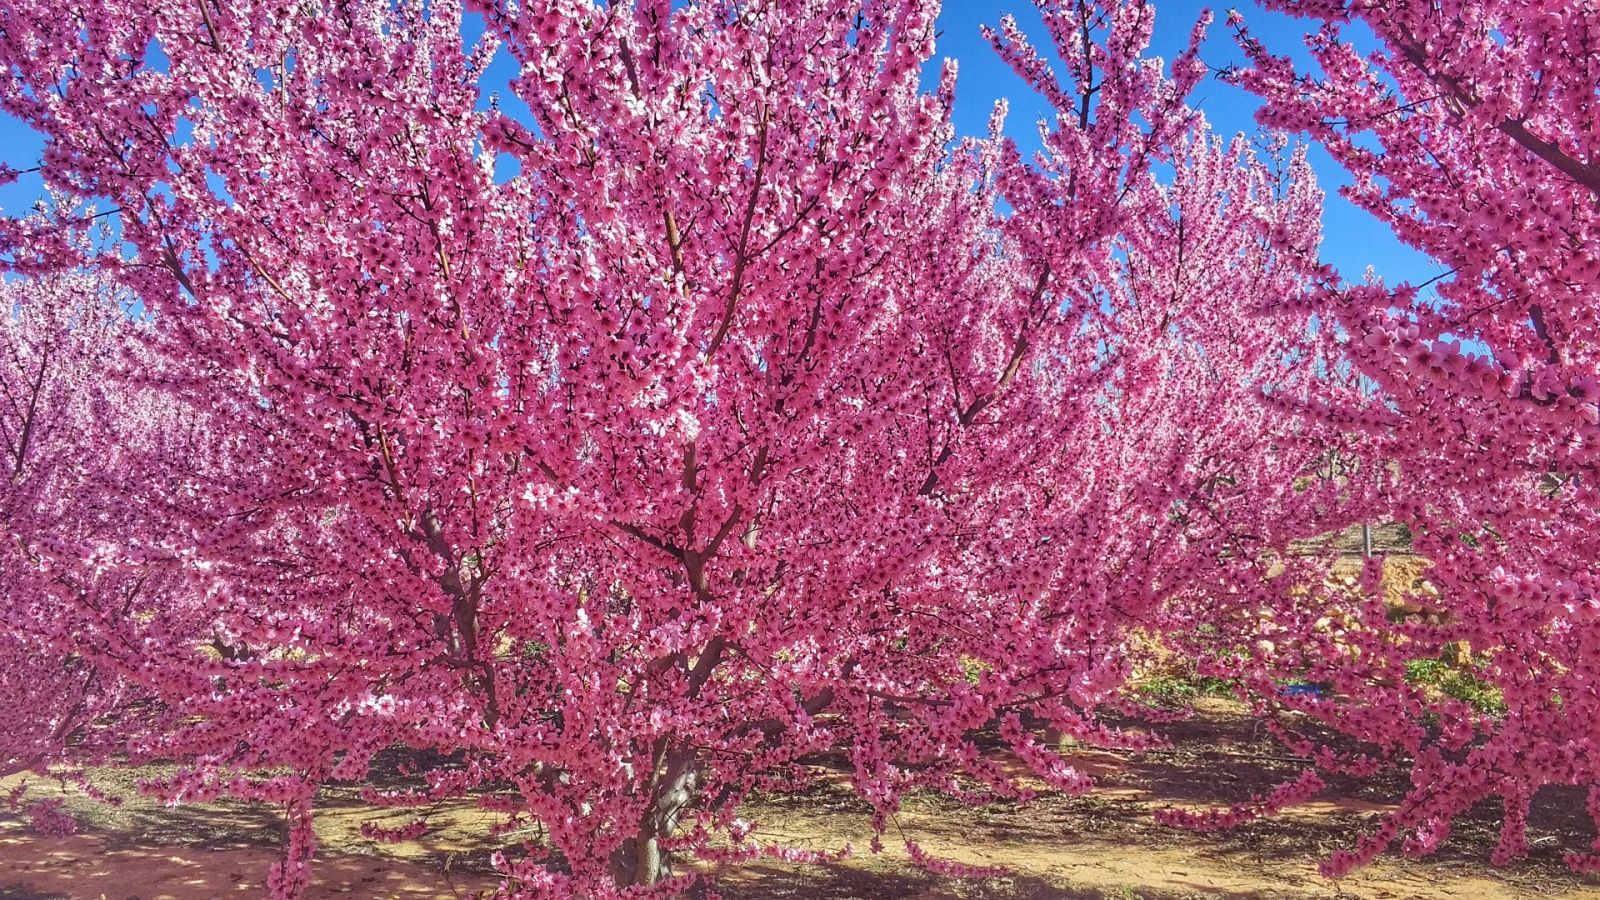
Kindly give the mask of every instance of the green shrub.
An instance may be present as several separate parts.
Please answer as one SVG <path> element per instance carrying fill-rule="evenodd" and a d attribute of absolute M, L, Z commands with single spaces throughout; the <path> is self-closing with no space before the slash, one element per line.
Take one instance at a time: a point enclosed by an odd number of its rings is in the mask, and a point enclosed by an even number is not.
<path fill-rule="evenodd" d="M 1431 689 L 1439 693 L 1463 701 L 1482 713 L 1502 713 L 1506 708 L 1501 693 L 1495 686 L 1476 677 L 1468 666 L 1456 665 L 1442 658 L 1410 660 L 1406 666 L 1406 682 Z"/>

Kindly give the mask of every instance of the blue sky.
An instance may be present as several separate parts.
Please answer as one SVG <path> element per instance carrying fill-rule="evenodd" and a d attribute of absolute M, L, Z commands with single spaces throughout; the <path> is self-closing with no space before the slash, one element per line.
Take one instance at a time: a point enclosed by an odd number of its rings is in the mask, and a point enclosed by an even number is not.
<path fill-rule="evenodd" d="M 984 135 L 995 99 L 1005 97 L 1011 102 L 1007 130 L 1027 150 L 1037 145 L 1035 123 L 1049 113 L 1044 102 L 1004 65 L 979 32 L 983 24 L 995 25 L 1007 11 L 1016 16 L 1026 32 L 1044 45 L 1049 41 L 1033 5 L 1025 0 L 947 0 L 939 21 L 941 32 L 936 58 L 929 64 L 927 78 L 930 89 L 938 78 L 939 58 L 954 57 L 961 63 L 955 114 L 957 129 L 964 134 Z M 1347 174 L 1319 148 L 1313 147 L 1310 160 L 1328 197 L 1323 258 L 1337 266 L 1348 279 L 1359 279 L 1369 264 L 1390 283 L 1426 281 L 1440 271 L 1434 262 L 1399 243 L 1385 227 L 1335 194 L 1335 188 L 1349 181 Z M 1256 130 L 1253 115 L 1258 103 L 1246 92 L 1214 79 L 1207 79 L 1191 99 L 1222 134 Z M 1197 0 L 1158 0 L 1156 28 L 1151 52 L 1170 59 L 1185 45 L 1191 26 L 1205 5 Z M 1248 4 L 1239 5 L 1253 33 L 1275 51 L 1306 58 L 1301 43 L 1304 22 Z M 22 171 L 37 165 L 43 146 L 42 137 L 19 122 L 0 114 L 0 161 Z M 1227 7 L 1213 7 L 1218 19 L 1202 49 L 1202 59 L 1217 69 L 1243 60 L 1222 23 Z M 0 187 L 0 210 L 13 214 L 24 212 L 39 196 L 43 187 L 36 176 L 25 176 L 12 185 Z M 488 74 L 486 81 L 502 80 L 509 67 L 502 58 Z M 515 102 L 506 102 L 507 111 L 514 111 Z"/>
<path fill-rule="evenodd" d="M 947 0 L 938 24 L 942 30 L 936 55 L 954 57 L 960 62 L 955 115 L 958 130 L 967 134 L 984 134 L 995 99 L 1003 96 L 1011 102 L 1007 130 L 1025 150 L 1037 145 L 1035 122 L 1051 114 L 1046 104 L 998 58 L 979 31 L 981 24 L 995 24 L 1009 11 L 1044 50 L 1050 42 L 1034 6 L 1026 0 Z M 1320 148 L 1313 145 L 1309 159 L 1327 195 L 1322 257 L 1337 266 L 1347 279 L 1359 280 L 1369 264 L 1392 285 L 1403 280 L 1422 284 L 1441 270 L 1430 258 L 1400 243 L 1385 225 L 1335 194 L 1338 186 L 1350 183 L 1349 175 Z M 1210 8 L 1217 18 L 1202 46 L 1201 59 L 1216 69 L 1246 61 L 1223 23 L 1229 6 L 1209 6 L 1199 0 L 1155 0 L 1157 16 L 1150 52 L 1170 60 L 1186 46 L 1193 25 L 1203 10 Z M 1260 103 L 1248 92 L 1210 77 L 1200 84 L 1190 102 L 1203 111 L 1215 130 L 1224 135 L 1258 130 L 1253 116 Z M 1237 5 L 1253 35 L 1276 53 L 1293 55 L 1305 68 L 1311 65 L 1301 39 L 1308 28 L 1306 21 L 1267 11 L 1246 0 Z M 1359 45 L 1374 46 L 1371 36 L 1351 29 L 1349 34 Z M 926 80 L 931 86 L 937 78 L 937 60 L 932 62 Z"/>

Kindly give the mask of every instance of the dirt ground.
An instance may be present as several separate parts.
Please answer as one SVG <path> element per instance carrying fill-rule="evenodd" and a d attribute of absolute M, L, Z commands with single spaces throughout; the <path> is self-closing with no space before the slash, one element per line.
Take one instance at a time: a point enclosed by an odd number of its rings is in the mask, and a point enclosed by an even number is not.
<path fill-rule="evenodd" d="M 1314 870 L 1319 857 L 1350 842 L 1400 795 L 1398 784 L 1331 784 L 1329 793 L 1278 818 L 1211 835 L 1173 830 L 1152 822 L 1151 810 L 1170 805 L 1198 806 L 1237 801 L 1293 774 L 1298 767 L 1225 701 L 1201 701 L 1201 715 L 1176 727 L 1177 750 L 1136 756 L 1094 751 L 1075 753 L 1077 764 L 1095 776 L 1099 789 L 1085 798 L 1046 797 L 1024 807 L 1006 803 L 973 810 L 936 797 L 912 797 L 884 837 L 885 851 L 873 856 L 868 811 L 840 786 L 826 784 L 803 795 L 767 798 L 750 804 L 744 815 L 760 825 L 755 837 L 818 850 L 853 845 L 855 854 L 830 865 L 748 864 L 717 869 L 720 892 L 730 900 L 800 898 L 1041 900 L 1047 898 L 1182 900 L 1189 898 L 1402 900 L 1600 897 L 1600 880 L 1573 877 L 1560 862 L 1562 850 L 1585 848 L 1594 837 L 1578 792 L 1548 789 L 1536 801 L 1530 857 L 1500 870 L 1485 861 L 1496 837 L 1495 810 L 1486 804 L 1460 823 L 1439 854 L 1419 861 L 1392 855 L 1338 883 L 1320 878 Z M 83 825 L 75 836 L 45 837 L 31 833 L 19 812 L 0 812 L 0 900 L 181 900 L 259 896 L 281 827 L 275 810 L 232 802 L 167 809 L 132 795 L 132 780 L 151 771 L 105 770 L 94 775 L 96 785 L 128 799 L 120 808 L 101 807 L 69 788 L 33 781 L 30 798 L 60 794 Z M 483 837 L 490 815 L 464 802 L 431 814 L 432 830 L 417 841 L 379 845 L 359 835 L 363 820 L 396 826 L 414 814 L 367 808 L 349 787 L 326 791 L 317 814 L 319 844 L 312 898 L 467 898 L 494 885 L 486 861 L 497 842 Z M 911 866 L 902 843 L 906 837 L 940 858 L 1007 869 L 1006 877 L 957 882 Z"/>

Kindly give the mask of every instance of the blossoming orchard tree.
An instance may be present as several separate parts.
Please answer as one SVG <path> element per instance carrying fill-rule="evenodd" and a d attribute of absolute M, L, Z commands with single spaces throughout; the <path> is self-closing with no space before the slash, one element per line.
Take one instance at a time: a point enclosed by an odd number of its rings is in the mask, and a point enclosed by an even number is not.
<path fill-rule="evenodd" d="M 96 431 L 96 356 L 109 352 L 118 312 L 92 279 L 82 274 L 0 284 L 0 335 L 0 444 L 5 479 L 0 482 L 0 573 L 7 595 L 0 632 L 0 697 L 11 712 L 0 746 L 0 772 L 6 775 L 42 768 L 61 759 L 68 744 L 82 744 L 84 727 L 115 707 L 121 685 L 80 654 L 68 654 L 63 637 L 71 634 L 78 603 L 51 601 L 57 590 L 92 590 L 76 581 L 81 572 L 51 564 L 55 555 L 82 560 L 105 535 L 100 524 L 76 515 L 87 510 L 73 502 L 95 470 L 83 437 Z"/>
<path fill-rule="evenodd" d="M 413 787 L 365 794 L 374 803 L 420 807 L 461 795 L 505 816 L 495 833 L 535 824 L 543 838 L 496 857 L 511 896 L 591 896 L 690 886 L 674 853 L 736 859 L 792 851 L 755 842 L 736 809 L 749 792 L 805 785 L 815 753 L 843 747 L 854 785 L 885 827 L 905 790 L 1028 797 L 973 740 L 986 726 L 1054 789 L 1086 790 L 1039 729 L 1111 745 L 1149 741 L 1103 725 L 1096 710 L 1122 707 L 1132 629 L 1165 627 L 1171 595 L 1259 566 L 1254 550 L 1287 539 L 1333 491 L 1292 489 L 1326 435 L 1257 397 L 1306 398 L 1314 387 L 1317 336 L 1262 314 L 1315 277 L 1318 193 L 1299 159 L 1278 175 L 1243 144 L 1221 144 L 1183 101 L 1200 74 L 1192 46 L 1170 70 L 1143 56 L 1152 25 L 1148 4 L 1044 5 L 1050 37 L 1070 69 L 1060 84 L 1010 24 L 996 38 L 1004 56 L 1059 108 L 1040 158 L 1025 163 L 1005 140 L 952 143 L 953 67 L 933 93 L 918 87 L 936 10 L 931 2 L 545 4 L 146 2 L 15 2 L 0 15 L 4 107 L 47 136 L 43 173 L 53 187 L 117 210 L 117 249 L 71 258 L 46 229 L 9 225 L 10 257 L 88 268 L 144 304 L 151 322 L 119 332 L 136 364 L 106 370 L 131 398 L 103 403 L 115 453 L 65 455 L 101 488 L 62 495 L 74 510 L 120 510 L 70 577 L 160 578 L 138 616 L 90 616 L 99 595 L 43 591 L 51 612 L 81 623 L 44 636 L 60 659 L 81 646 L 150 701 L 116 726 L 132 758 L 178 760 L 182 770 L 148 789 L 177 802 L 225 795 L 282 804 L 293 827 L 271 890 L 296 897 L 308 882 L 316 787 L 366 778 L 376 755 L 396 746 L 420 751 Z M 496 53 L 510 54 L 519 74 L 487 105 L 479 84 Z M 52 577 L 27 555 L 6 561 L 22 580 Z"/>
<path fill-rule="evenodd" d="M 1595 452 L 1600 435 L 1596 300 L 1600 293 L 1600 52 L 1600 19 L 1592 5 L 1506 2 L 1360 3 L 1284 1 L 1268 5 L 1321 21 L 1306 42 L 1321 72 L 1304 74 L 1251 35 L 1240 16 L 1231 20 L 1253 66 L 1236 74 L 1239 82 L 1265 99 L 1264 124 L 1309 133 L 1354 174 L 1346 196 L 1390 225 L 1402 240 L 1437 259 L 1443 270 L 1430 297 L 1419 286 L 1370 283 L 1318 292 L 1313 307 L 1347 337 L 1342 358 L 1363 390 L 1306 408 L 1312 418 L 1348 429 L 1365 508 L 1409 524 L 1427 569 L 1430 615 L 1416 618 L 1381 600 L 1375 563 L 1362 585 L 1276 598 L 1276 615 L 1235 641 L 1321 634 L 1298 653 L 1263 655 L 1251 667 L 1263 691 L 1282 678 L 1324 682 L 1336 688 L 1323 697 L 1276 700 L 1364 742 L 1362 758 L 1319 756 L 1326 767 L 1368 772 L 1389 764 L 1409 767 L 1413 788 L 1404 803 L 1355 850 L 1329 859 L 1325 871 L 1342 874 L 1404 836 L 1408 852 L 1429 852 L 1448 835 L 1451 820 L 1483 798 L 1498 798 L 1506 815 L 1495 862 L 1525 854 L 1529 806 L 1543 785 L 1586 786 L 1591 814 L 1600 820 L 1600 774 L 1595 758 L 1600 643 Z M 1503 715 L 1447 697 L 1433 700 L 1405 679 L 1408 665 L 1448 651 Z M 1379 48 L 1364 56 L 1352 44 L 1368 28 Z M 1600 868 L 1596 854 L 1568 855 L 1577 869 Z"/>
<path fill-rule="evenodd" d="M 125 339 L 134 328 L 129 295 L 104 276 L 80 270 L 52 272 L 37 268 L 42 259 L 19 256 L 14 262 L 38 277 L 7 281 L 0 290 L 0 448 L 5 452 L 5 479 L 0 494 L 0 575 L 6 588 L 0 638 L 0 695 L 7 703 L 8 721 L 0 747 L 0 773 L 30 772 L 76 782 L 86 793 L 116 804 L 84 778 L 84 767 L 121 754 L 129 738 L 146 732 L 160 713 L 142 682 L 171 682 L 173 670 L 161 647 L 184 643 L 185 629 L 205 625 L 168 566 L 155 566 L 126 554 L 126 531 L 142 526 L 135 489 L 142 474 L 130 466 L 155 443 L 174 450 L 193 449 L 194 434 L 157 398 L 111 375 L 126 368 L 121 356 L 138 349 Z M 78 229 L 40 215 L 22 221 L 46 249 L 81 249 L 89 245 Z M 35 827 L 48 833 L 75 829 L 76 823 L 59 810 L 60 799 L 45 799 L 28 805 Z M 6 795 L 14 807 L 28 795 L 26 779 Z M 204 689 L 204 678 L 191 678 L 191 688 Z"/>

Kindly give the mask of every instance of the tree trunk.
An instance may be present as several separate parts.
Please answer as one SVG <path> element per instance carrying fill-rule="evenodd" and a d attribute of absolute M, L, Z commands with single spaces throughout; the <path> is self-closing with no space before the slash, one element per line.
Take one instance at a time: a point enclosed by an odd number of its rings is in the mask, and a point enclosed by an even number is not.
<path fill-rule="evenodd" d="M 619 887 L 651 885 L 673 875 L 671 854 L 661 847 L 661 840 L 672 835 L 676 831 L 681 813 L 687 807 L 698 784 L 698 761 L 693 750 L 681 749 L 668 753 L 665 765 L 658 769 L 651 781 L 653 801 L 642 818 L 636 835 L 627 839 L 613 852 L 610 863 L 612 878 Z"/>

